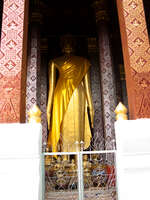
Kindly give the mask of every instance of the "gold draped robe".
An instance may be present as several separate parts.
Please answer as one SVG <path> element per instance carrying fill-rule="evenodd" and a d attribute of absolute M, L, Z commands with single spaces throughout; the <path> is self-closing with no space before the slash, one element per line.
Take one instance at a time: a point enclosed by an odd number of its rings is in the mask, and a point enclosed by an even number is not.
<path fill-rule="evenodd" d="M 76 142 L 84 141 L 84 149 L 88 148 L 90 144 L 91 138 L 91 133 L 87 108 L 90 107 L 91 119 L 93 122 L 93 109 L 90 90 L 89 77 L 88 72 L 90 65 L 89 61 L 84 58 L 76 56 L 71 56 L 67 58 L 64 56 L 57 58 L 50 62 L 49 83 L 48 111 L 51 110 L 51 118 L 49 127 L 48 146 L 51 147 L 53 152 L 58 152 L 58 143 L 61 148 L 59 150 L 65 152 L 69 151 L 72 152 L 76 151 Z M 55 88 L 55 75 L 56 77 L 55 70 L 57 68 L 59 72 L 59 77 Z"/>

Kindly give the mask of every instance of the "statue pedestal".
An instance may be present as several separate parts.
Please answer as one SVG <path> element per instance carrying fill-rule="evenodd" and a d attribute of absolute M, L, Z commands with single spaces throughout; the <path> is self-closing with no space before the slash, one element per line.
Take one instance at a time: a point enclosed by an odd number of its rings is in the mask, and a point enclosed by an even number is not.
<path fill-rule="evenodd" d="M 32 200 L 42 200 L 42 183 L 41 170 L 39 170 L 42 166 L 42 143 L 41 124 L 0 124 L 0 186 L 1 190 L 0 195 L 0 199 L 7 200 L 13 199 L 18 200 L 22 199 L 23 200 L 31 199 Z"/>
<path fill-rule="evenodd" d="M 149 129 L 150 125 L 150 119 L 139 119 L 137 120 L 119 120 L 115 123 L 116 139 L 117 152 L 116 156 L 117 178 L 118 188 L 118 192 L 119 200 L 126 200 L 137 199 L 135 200 L 147 199 L 150 195 L 149 185 L 150 175 L 150 133 Z"/>

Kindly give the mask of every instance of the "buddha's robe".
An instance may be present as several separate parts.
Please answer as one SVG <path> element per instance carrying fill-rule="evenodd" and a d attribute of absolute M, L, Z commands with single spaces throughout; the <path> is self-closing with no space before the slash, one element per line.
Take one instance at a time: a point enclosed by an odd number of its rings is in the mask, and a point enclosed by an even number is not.
<path fill-rule="evenodd" d="M 90 64 L 88 60 L 84 58 L 76 56 L 71 56 L 67 58 L 64 55 L 50 62 L 50 68 L 49 79 L 54 80 L 55 72 L 56 67 L 59 71 L 59 75 L 56 87 L 54 81 L 51 80 L 49 86 L 49 94 L 48 103 L 52 104 L 51 113 L 51 117 L 49 131 L 48 142 L 48 146 L 51 147 L 53 152 L 61 151 L 66 152 L 72 152 L 76 151 L 76 142 L 80 143 L 82 140 L 84 143 L 84 149 L 88 148 L 90 144 L 91 138 L 91 132 L 90 128 L 88 112 L 87 107 L 89 107 L 93 114 L 93 110 L 90 89 L 88 74 L 88 69 L 89 71 Z M 54 86 L 55 88 L 52 96 L 51 88 L 53 90 Z M 90 117 L 93 119 L 93 116 Z"/>

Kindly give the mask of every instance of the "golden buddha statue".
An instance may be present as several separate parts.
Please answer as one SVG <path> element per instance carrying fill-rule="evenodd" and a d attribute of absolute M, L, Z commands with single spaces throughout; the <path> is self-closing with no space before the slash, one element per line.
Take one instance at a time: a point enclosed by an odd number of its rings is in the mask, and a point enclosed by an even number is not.
<path fill-rule="evenodd" d="M 84 149 L 88 148 L 91 140 L 91 136 L 90 121 L 93 128 L 93 121 L 94 113 L 91 95 L 90 84 L 89 71 L 90 65 L 89 61 L 85 58 L 73 55 L 74 49 L 74 38 L 69 35 L 66 36 L 62 37 L 62 48 L 64 55 L 55 59 L 50 61 L 49 66 L 49 89 L 47 109 L 47 116 L 49 133 L 48 140 L 48 145 L 53 152 L 61 151 L 62 152 L 76 152 L 76 142 L 80 143 L 84 141 Z M 56 82 L 56 69 L 58 70 L 59 74 L 58 80 Z"/>

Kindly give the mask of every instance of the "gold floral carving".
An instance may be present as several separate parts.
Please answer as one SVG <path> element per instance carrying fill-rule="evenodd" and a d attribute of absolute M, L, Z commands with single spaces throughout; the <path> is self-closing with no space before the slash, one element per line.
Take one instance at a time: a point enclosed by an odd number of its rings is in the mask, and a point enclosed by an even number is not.
<path fill-rule="evenodd" d="M 137 4 L 133 1 L 128 5 L 132 8 L 135 9 L 137 6 Z"/>
<path fill-rule="evenodd" d="M 132 24 L 136 27 L 137 27 L 142 23 L 136 19 L 135 19 L 130 23 Z"/>
<path fill-rule="evenodd" d="M 136 39 L 135 39 L 134 43 L 139 47 L 143 44 L 143 40 L 139 38 L 138 38 Z"/>

